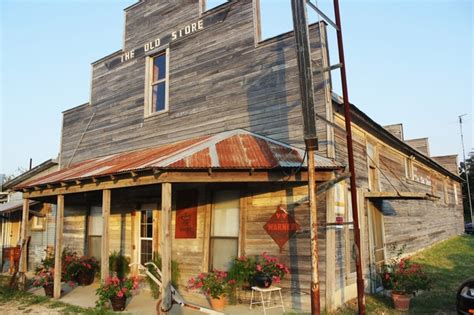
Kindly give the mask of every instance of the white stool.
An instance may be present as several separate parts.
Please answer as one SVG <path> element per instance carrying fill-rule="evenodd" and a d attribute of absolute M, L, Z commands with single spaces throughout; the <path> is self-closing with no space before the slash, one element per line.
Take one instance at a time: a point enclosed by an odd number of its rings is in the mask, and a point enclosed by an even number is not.
<path fill-rule="evenodd" d="M 266 310 L 269 309 L 278 308 L 282 307 L 284 313 L 285 311 L 280 287 L 277 287 L 271 286 L 267 288 L 261 288 L 256 286 L 252 286 L 254 287 L 251 287 L 252 291 L 250 305 L 250 309 L 252 309 L 252 305 L 262 304 L 264 313 L 266 315 Z M 275 292 L 273 291 L 278 291 L 280 299 L 280 304 L 271 306 L 270 305 L 272 301 L 272 292 Z M 254 302 L 253 300 L 254 296 L 254 292 L 260 292 L 260 296 L 261 300 L 260 302 Z M 268 293 L 268 295 L 267 300 L 264 299 L 264 293 Z"/>

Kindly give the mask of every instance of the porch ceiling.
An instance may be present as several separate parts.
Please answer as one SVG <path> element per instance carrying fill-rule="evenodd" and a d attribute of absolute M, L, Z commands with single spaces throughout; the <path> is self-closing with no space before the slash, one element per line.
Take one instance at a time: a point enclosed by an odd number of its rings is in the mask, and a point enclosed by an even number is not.
<path fill-rule="evenodd" d="M 75 185 L 81 187 L 80 191 L 151 184 L 166 181 L 173 182 L 210 182 L 281 181 L 287 178 L 291 180 L 306 180 L 306 175 L 304 171 L 296 175 L 281 170 L 305 168 L 304 150 L 299 149 L 263 136 L 239 129 L 209 136 L 205 136 L 157 147 L 109 155 L 80 162 L 61 170 L 18 186 L 14 189 L 24 191 L 39 190 L 70 187 Z M 316 155 L 316 165 L 320 174 L 343 168 L 341 164 L 329 159 Z M 83 187 L 88 181 L 93 181 L 91 187 Z M 103 181 L 108 181 L 106 186 Z"/>

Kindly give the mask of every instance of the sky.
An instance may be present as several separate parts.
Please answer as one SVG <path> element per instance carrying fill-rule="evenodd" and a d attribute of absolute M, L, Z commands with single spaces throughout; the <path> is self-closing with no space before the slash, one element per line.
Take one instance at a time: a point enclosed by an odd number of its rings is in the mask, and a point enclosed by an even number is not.
<path fill-rule="evenodd" d="M 468 0 L 365 0 L 340 0 L 350 101 L 380 124 L 403 123 L 405 139 L 429 137 L 431 156 L 454 154 L 462 154 L 458 116 L 463 114 L 466 153 L 473 149 L 473 3 Z M 91 63 L 121 48 L 124 19 L 123 9 L 137 1 L 133 0 L 0 0 L 0 173 L 11 174 L 27 168 L 31 157 L 35 166 L 59 153 L 62 111 L 89 102 Z M 290 0 L 261 0 L 264 37 L 270 37 L 292 29 Z M 331 63 L 337 64 L 336 34 L 329 28 Z M 318 0 L 318 6 L 332 18 L 333 14 L 332 1 Z M 338 74 L 334 72 L 335 91 L 340 93 Z M 316 21 L 316 17 L 308 7 L 309 20 Z M 223 0 L 212 0 L 217 3 Z"/>

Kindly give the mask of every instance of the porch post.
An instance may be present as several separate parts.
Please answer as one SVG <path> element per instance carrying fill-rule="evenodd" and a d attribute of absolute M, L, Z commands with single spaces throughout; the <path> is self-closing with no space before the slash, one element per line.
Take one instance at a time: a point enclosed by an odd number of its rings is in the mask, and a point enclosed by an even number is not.
<path fill-rule="evenodd" d="M 57 198 L 56 228 L 55 252 L 54 283 L 54 295 L 53 295 L 55 299 L 59 299 L 61 295 L 61 275 L 62 265 L 61 258 L 62 254 L 63 232 L 64 208 L 64 195 L 58 195 Z"/>
<path fill-rule="evenodd" d="M 101 280 L 105 280 L 109 275 L 109 228 L 111 200 L 111 191 L 107 189 L 103 190 L 102 204 L 103 226 L 101 253 Z"/>
<path fill-rule="evenodd" d="M 165 295 L 166 289 L 171 283 L 171 220 L 172 196 L 171 183 L 162 183 L 162 198 L 161 229 L 161 238 L 160 242 L 162 261 L 162 280 L 161 295 L 163 298 L 163 302 L 163 308 L 167 308 L 172 305 L 164 305 L 165 303 L 170 302 Z"/>
<path fill-rule="evenodd" d="M 20 279 L 20 283 L 21 287 L 24 287 L 25 281 L 25 274 L 27 271 L 27 247 L 28 241 L 27 243 L 28 229 L 29 207 L 29 199 L 23 199 L 23 207 L 21 227 L 21 259 L 19 265 Z"/>

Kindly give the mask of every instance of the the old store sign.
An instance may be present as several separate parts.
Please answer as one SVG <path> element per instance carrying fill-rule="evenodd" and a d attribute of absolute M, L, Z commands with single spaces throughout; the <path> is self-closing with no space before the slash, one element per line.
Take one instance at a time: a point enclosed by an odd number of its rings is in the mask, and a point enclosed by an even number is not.
<path fill-rule="evenodd" d="M 290 214 L 280 205 L 275 212 L 264 226 L 265 231 L 266 231 L 279 247 L 281 252 L 283 247 L 288 241 L 300 228 L 300 226 Z"/>
<path fill-rule="evenodd" d="M 109 61 L 105 64 L 108 69 L 112 69 L 123 63 L 134 59 L 141 56 L 145 56 L 147 53 L 172 42 L 199 31 L 214 24 L 224 21 L 229 10 L 224 10 L 214 15 L 206 17 L 185 25 L 174 30 L 164 36 L 156 38 L 152 38 L 139 47 L 126 51 L 119 56 Z"/>

